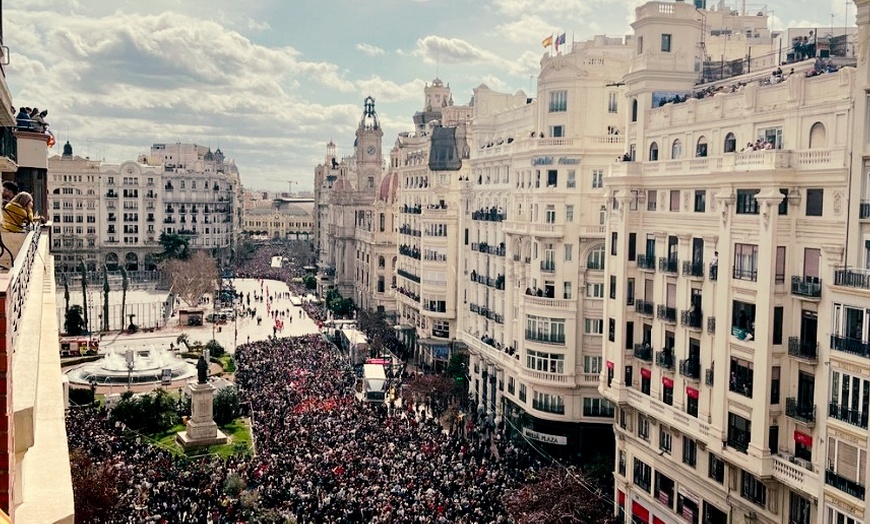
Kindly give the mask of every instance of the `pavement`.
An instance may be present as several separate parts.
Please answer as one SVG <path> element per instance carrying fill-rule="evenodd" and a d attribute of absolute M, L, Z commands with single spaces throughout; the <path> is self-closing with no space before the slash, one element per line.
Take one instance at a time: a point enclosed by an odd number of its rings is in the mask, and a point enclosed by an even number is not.
<path fill-rule="evenodd" d="M 245 309 L 252 308 L 256 310 L 255 318 L 238 316 L 235 320 L 219 325 L 206 322 L 202 327 L 179 326 L 177 315 L 171 319 L 169 325 L 152 332 L 142 332 L 133 334 L 111 333 L 103 336 L 100 343 L 100 353 L 112 349 L 119 351 L 155 347 L 169 348 L 170 344 L 176 344 L 177 337 L 183 333 L 188 335 L 189 341 L 206 343 L 213 338 L 225 348 L 228 353 L 233 354 L 238 345 L 255 341 L 264 340 L 273 335 L 274 322 L 267 310 L 267 304 L 270 311 L 279 311 L 279 318 L 283 323 L 283 329 L 277 332 L 277 337 L 288 337 L 319 333 L 318 325 L 299 307 L 292 305 L 289 298 L 275 298 L 270 301 L 264 296 L 288 292 L 289 288 L 286 283 L 270 280 L 260 281 L 256 279 L 234 279 L 235 290 L 243 294 L 241 305 L 237 305 L 237 309 Z M 255 293 L 264 295 L 263 301 L 256 301 L 252 298 Z M 245 298 L 248 293 L 252 294 L 249 307 Z M 256 319 L 259 315 L 263 319 L 259 326 Z M 210 312 L 208 303 L 205 307 L 206 314 Z"/>

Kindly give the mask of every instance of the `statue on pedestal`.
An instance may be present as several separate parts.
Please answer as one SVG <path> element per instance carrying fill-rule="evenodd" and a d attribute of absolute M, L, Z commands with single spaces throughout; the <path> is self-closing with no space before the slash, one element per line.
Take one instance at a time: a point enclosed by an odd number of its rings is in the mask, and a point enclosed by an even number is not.
<path fill-rule="evenodd" d="M 208 364 L 206 360 L 204 355 L 201 355 L 196 365 L 197 370 L 198 374 L 198 383 L 203 384 L 207 383 L 208 377 Z"/>

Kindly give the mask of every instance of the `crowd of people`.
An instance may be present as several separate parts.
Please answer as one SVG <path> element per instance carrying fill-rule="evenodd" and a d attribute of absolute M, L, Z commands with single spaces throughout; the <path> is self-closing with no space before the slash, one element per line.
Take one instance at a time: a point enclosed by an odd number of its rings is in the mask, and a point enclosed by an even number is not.
<path fill-rule="evenodd" d="M 237 522 L 265 518 L 294 518 L 300 523 L 406 522 L 411 523 L 485 523 L 510 521 L 502 503 L 507 491 L 522 484 L 539 465 L 492 428 L 456 423 L 449 432 L 435 414 L 410 403 L 402 408 L 363 404 L 352 394 L 356 376 L 335 347 L 316 334 L 303 337 L 268 340 L 241 345 L 236 354 L 236 380 L 244 403 L 249 406 L 256 452 L 253 456 L 222 459 L 187 460 L 125 435 L 91 408 L 70 410 L 67 427 L 71 451 L 81 450 L 97 463 L 108 464 L 117 472 L 120 510 L 105 522 Z M 246 495 L 229 492 L 226 487 L 231 476 L 242 479 Z"/>

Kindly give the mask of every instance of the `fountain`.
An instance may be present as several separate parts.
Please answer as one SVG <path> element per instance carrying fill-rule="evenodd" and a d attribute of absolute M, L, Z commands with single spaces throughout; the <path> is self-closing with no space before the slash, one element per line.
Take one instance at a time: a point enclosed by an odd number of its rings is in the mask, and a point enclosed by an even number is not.
<path fill-rule="evenodd" d="M 97 385 L 157 384 L 196 377 L 197 370 L 194 364 L 185 361 L 178 355 L 161 348 L 128 350 L 120 353 L 111 350 L 100 360 L 84 364 L 68 371 L 67 375 L 71 384 L 82 385 Z"/>

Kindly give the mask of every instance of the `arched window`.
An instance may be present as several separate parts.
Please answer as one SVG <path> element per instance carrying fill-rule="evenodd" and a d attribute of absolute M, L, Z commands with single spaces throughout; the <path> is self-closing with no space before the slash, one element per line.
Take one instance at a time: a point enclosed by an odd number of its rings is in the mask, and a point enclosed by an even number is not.
<path fill-rule="evenodd" d="M 817 122 L 811 127 L 809 141 L 809 149 L 818 149 L 827 146 L 826 131 L 824 124 L 820 122 Z"/>
<path fill-rule="evenodd" d="M 698 140 L 696 147 L 696 152 L 695 157 L 707 157 L 708 153 L 708 146 L 706 137 L 702 136 Z"/>
<path fill-rule="evenodd" d="M 631 122 L 636 122 L 638 117 L 638 104 L 637 99 L 633 99 L 632 101 L 631 110 Z"/>
<path fill-rule="evenodd" d="M 682 154 L 682 144 L 679 139 L 675 139 L 672 145 L 671 155 L 671 159 L 677 159 L 681 158 Z"/>
<path fill-rule="evenodd" d="M 591 249 L 587 258 L 587 268 L 594 270 L 604 270 L 605 253 L 605 249 L 604 244 L 599 244 Z"/>
<path fill-rule="evenodd" d="M 385 260 L 383 256 L 379 256 L 378 259 L 378 267 L 380 268 L 384 268 L 385 266 Z"/>
<path fill-rule="evenodd" d="M 117 253 L 108 253 L 106 256 L 105 261 L 108 271 L 114 271 L 118 270 L 119 260 Z"/>
<path fill-rule="evenodd" d="M 737 144 L 736 137 L 734 133 L 728 132 L 725 138 L 723 149 L 723 153 L 731 153 L 736 152 L 736 148 Z"/>
<path fill-rule="evenodd" d="M 138 271 L 139 267 L 139 262 L 137 254 L 133 252 L 128 252 L 125 256 L 125 267 L 127 271 Z"/>
<path fill-rule="evenodd" d="M 656 142 L 652 142 L 650 146 L 649 153 L 649 160 L 652 161 L 657 161 L 658 159 L 658 153 L 659 155 L 658 147 Z"/>

